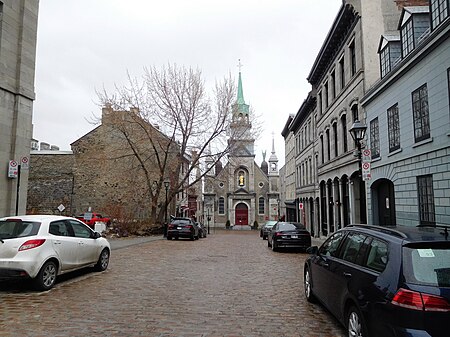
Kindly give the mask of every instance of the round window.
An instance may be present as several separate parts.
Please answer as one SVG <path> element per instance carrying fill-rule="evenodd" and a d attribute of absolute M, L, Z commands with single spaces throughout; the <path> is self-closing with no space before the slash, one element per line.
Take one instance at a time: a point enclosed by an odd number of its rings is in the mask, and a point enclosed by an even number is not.
<path fill-rule="evenodd" d="M 264 183 L 263 182 L 259 182 L 259 186 L 261 189 L 264 185 Z"/>
<path fill-rule="evenodd" d="M 220 188 L 223 188 L 224 187 L 224 183 L 222 182 L 220 182 L 219 185 Z"/>

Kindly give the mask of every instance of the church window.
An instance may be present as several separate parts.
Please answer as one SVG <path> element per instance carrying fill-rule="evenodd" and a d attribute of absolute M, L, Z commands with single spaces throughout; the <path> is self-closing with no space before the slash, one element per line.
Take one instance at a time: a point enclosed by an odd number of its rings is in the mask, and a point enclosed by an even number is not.
<path fill-rule="evenodd" d="M 220 215 L 224 215 L 225 213 L 225 205 L 224 198 L 222 197 L 220 197 L 218 203 L 218 212 Z"/>
<path fill-rule="evenodd" d="M 265 212 L 265 201 L 264 197 L 260 197 L 259 200 L 258 207 L 259 205 L 258 209 L 258 213 L 260 214 L 264 214 Z"/>

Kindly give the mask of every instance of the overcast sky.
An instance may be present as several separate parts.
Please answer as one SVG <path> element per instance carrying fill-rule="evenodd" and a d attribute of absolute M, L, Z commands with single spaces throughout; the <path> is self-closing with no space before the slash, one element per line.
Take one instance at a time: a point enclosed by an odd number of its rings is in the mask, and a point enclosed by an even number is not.
<path fill-rule="evenodd" d="M 39 14 L 35 88 L 36 92 L 33 118 L 34 130 L 32 138 L 58 146 L 63 150 L 70 150 L 70 144 L 96 127 L 89 122 L 93 116 L 101 116 L 101 111 L 95 91 L 104 88 L 112 92 L 114 85 L 126 84 L 127 71 L 138 78 L 146 66 L 161 66 L 169 63 L 201 69 L 208 88 L 212 88 L 215 82 L 230 74 L 237 80 L 239 58 L 242 64 L 242 76 L 245 101 L 262 117 L 264 132 L 255 145 L 258 165 L 262 161 L 261 151 L 266 150 L 269 158 L 272 146 L 272 133 L 275 133 L 275 149 L 281 167 L 284 163 L 284 142 L 281 132 L 290 114 L 295 114 L 311 88 L 306 79 L 343 0 L 158 0 L 79 0 L 75 1 L 41 0 Z"/>

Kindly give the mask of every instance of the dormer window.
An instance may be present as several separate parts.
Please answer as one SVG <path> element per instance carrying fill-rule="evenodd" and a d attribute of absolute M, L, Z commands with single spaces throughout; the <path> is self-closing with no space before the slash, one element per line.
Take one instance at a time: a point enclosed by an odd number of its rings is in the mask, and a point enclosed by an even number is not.
<path fill-rule="evenodd" d="M 449 17 L 449 0 L 430 0 L 431 22 L 432 28 L 433 30 Z"/>
<path fill-rule="evenodd" d="M 391 70 L 401 59 L 400 37 L 397 33 L 397 35 L 383 35 L 381 38 L 378 51 L 380 59 L 380 69 L 382 78 L 386 76 Z"/>
<path fill-rule="evenodd" d="M 401 16 L 399 26 L 401 36 L 402 54 L 403 59 L 414 50 L 415 46 L 421 42 L 429 33 L 430 22 L 429 15 L 429 6 L 414 6 L 412 7 L 404 7 Z"/>
<path fill-rule="evenodd" d="M 413 27 L 413 23 L 412 19 L 409 19 L 407 23 L 402 27 L 401 32 L 402 56 L 405 57 L 414 49 L 414 44 Z"/>

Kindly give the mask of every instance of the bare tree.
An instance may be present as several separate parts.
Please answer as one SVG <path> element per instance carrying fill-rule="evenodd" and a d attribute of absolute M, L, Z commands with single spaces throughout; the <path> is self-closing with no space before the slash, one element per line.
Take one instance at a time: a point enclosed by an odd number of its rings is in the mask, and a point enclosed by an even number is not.
<path fill-rule="evenodd" d="M 155 222 L 161 222 L 167 207 L 177 194 L 199 182 L 214 166 L 217 161 L 222 161 L 230 151 L 230 144 L 226 141 L 228 128 L 236 91 L 232 77 L 226 77 L 221 81 L 216 83 L 211 95 L 207 94 L 201 71 L 169 64 L 161 69 L 154 67 L 146 68 L 143 77 L 139 79 L 128 76 L 128 84 L 117 88 L 114 94 L 110 94 L 105 91 L 97 93 L 102 106 L 110 106 L 114 111 L 129 112 L 126 117 L 117 118 L 113 125 L 128 146 L 122 151 L 116 151 L 115 157 L 131 156 L 135 158 L 139 169 L 145 178 L 145 193 L 151 202 L 151 219 Z M 213 164 L 199 174 L 193 174 L 193 169 L 199 167 L 206 157 L 213 158 Z M 163 197 L 165 193 L 164 181 L 170 179 L 170 188 L 166 204 Z M 192 151 L 197 153 L 191 157 Z"/>

